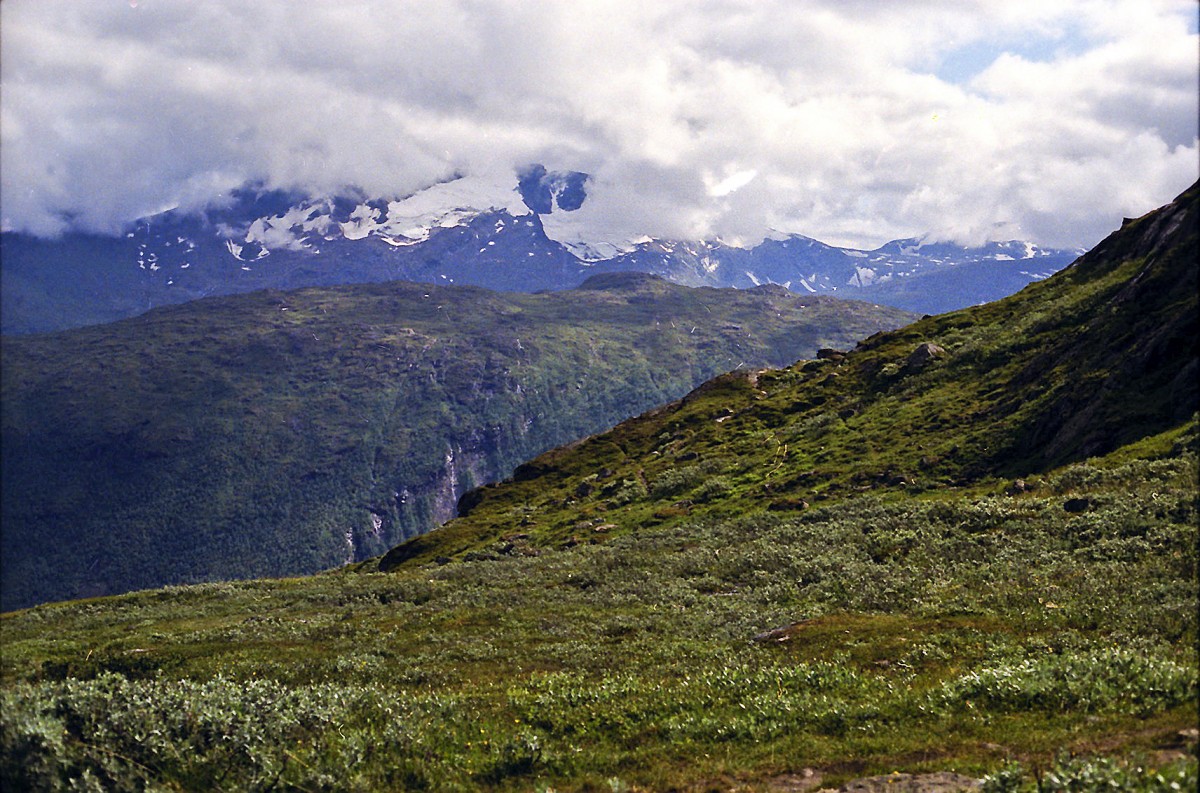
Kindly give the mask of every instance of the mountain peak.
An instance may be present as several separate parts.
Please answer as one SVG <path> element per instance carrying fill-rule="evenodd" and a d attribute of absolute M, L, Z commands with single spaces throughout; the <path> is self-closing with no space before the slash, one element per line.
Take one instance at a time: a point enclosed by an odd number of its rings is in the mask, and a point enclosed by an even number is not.
<path fill-rule="evenodd" d="M 548 171 L 542 164 L 533 164 L 518 171 L 518 180 L 517 189 L 526 205 L 536 214 L 551 214 L 556 208 L 567 212 L 578 210 L 583 204 L 587 196 L 585 185 L 589 178 L 588 174 L 572 171 Z"/>
<path fill-rule="evenodd" d="M 502 169 L 486 174 L 456 174 L 406 196 L 370 196 L 356 187 L 319 197 L 252 184 L 226 194 L 224 202 L 197 214 L 175 209 L 141 220 L 121 238 L 76 234 L 52 242 L 9 233 L 2 235 L 3 333 L 39 332 L 114 320 L 160 306 L 213 295 L 330 284 L 400 280 L 466 284 L 507 291 L 553 291 L 574 288 L 590 275 L 606 272 L 646 271 L 683 285 L 748 288 L 774 283 L 798 293 L 857 298 L 921 313 L 937 313 L 1003 297 L 1062 268 L 1079 254 L 1010 241 L 972 248 L 918 239 L 896 240 L 871 252 L 835 247 L 802 235 L 774 233 L 752 248 L 716 240 L 629 238 L 599 230 L 588 174 L 533 164 L 515 171 Z"/>
<path fill-rule="evenodd" d="M 614 272 L 610 273 L 601 273 L 589 276 L 577 289 L 582 290 L 629 290 L 642 288 L 647 285 L 667 283 L 666 279 L 656 275 L 640 272 Z"/>

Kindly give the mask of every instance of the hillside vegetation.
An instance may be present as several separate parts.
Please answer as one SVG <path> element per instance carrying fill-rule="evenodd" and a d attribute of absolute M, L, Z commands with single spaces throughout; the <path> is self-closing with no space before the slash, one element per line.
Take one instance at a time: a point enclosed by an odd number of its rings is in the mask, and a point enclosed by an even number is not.
<path fill-rule="evenodd" d="M 1128 224 L 1073 267 L 1000 303 L 931 318 L 786 369 L 725 374 L 670 405 L 519 466 L 511 481 L 467 493 L 458 519 L 372 560 L 316 577 L 198 585 L 41 607 L 2 616 L 0 782 L 19 787 L 353 790 L 810 790 L 864 776 L 947 771 L 983 780 L 984 790 L 1174 790 L 1196 788 L 1197 638 L 1197 188 L 1172 205 Z"/>
<path fill-rule="evenodd" d="M 895 332 L 875 334 L 846 354 L 833 353 L 780 370 L 734 372 L 712 380 L 675 404 L 651 412 L 582 443 L 553 450 L 517 468 L 513 481 L 468 493 L 460 507 L 466 517 L 391 551 L 381 564 L 385 570 L 408 558 L 430 559 L 480 547 L 516 524 L 534 545 L 572 542 L 604 522 L 608 535 L 644 526 L 740 516 L 763 510 L 789 511 L 866 491 L 909 495 L 930 494 L 1001 477 L 1029 477 L 1177 427 L 1192 416 L 1198 404 L 1197 338 L 1196 195 L 1191 190 L 1175 205 L 1130 224 L 1057 276 L 999 302 L 923 319 Z"/>
<path fill-rule="evenodd" d="M 714 375 L 742 365 L 779 365 L 907 320 L 911 315 L 863 303 L 794 296 L 778 286 L 751 290 L 686 289 L 649 276 L 599 275 L 577 290 L 541 295 L 499 294 L 479 289 L 397 283 L 258 293 L 157 310 L 132 320 L 56 334 L 2 340 L 3 606 L 8 609 L 38 602 L 185 582 L 311 572 L 369 557 L 450 517 L 463 490 L 507 476 L 523 459 L 675 398 Z"/>

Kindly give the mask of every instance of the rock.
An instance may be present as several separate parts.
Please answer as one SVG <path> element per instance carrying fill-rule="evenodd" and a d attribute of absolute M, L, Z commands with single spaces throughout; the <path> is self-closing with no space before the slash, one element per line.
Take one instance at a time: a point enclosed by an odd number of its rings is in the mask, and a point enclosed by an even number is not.
<path fill-rule="evenodd" d="M 845 357 L 845 353 L 831 348 L 822 348 L 817 351 L 817 359 L 821 360 L 842 361 Z"/>
<path fill-rule="evenodd" d="M 915 371 L 921 369 L 934 360 L 945 356 L 945 349 L 931 342 L 924 342 L 915 349 L 909 356 L 905 365 L 907 369 Z"/>
<path fill-rule="evenodd" d="M 753 641 L 762 643 L 767 642 L 787 642 L 791 637 L 794 625 L 789 625 L 768 630 L 758 634 L 753 637 Z"/>
<path fill-rule="evenodd" d="M 772 502 L 767 506 L 768 511 L 778 512 L 779 511 L 794 511 L 804 510 L 809 508 L 809 503 L 803 499 L 795 498 L 789 498 Z"/>
<path fill-rule="evenodd" d="M 915 482 L 908 476 L 887 470 L 876 475 L 875 480 L 877 483 L 886 486 L 894 486 L 912 484 Z"/>

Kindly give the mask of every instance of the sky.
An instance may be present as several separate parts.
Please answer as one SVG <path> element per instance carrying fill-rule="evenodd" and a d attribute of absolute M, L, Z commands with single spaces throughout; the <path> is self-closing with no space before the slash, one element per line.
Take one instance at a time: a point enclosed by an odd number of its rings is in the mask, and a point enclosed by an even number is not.
<path fill-rule="evenodd" d="M 170 208 L 201 209 L 247 183 L 325 195 L 357 187 L 375 197 L 402 197 L 458 174 L 499 177 L 533 163 L 592 175 L 578 220 L 599 239 L 650 236 L 753 244 L 769 233 L 800 233 L 834 244 L 870 249 L 892 239 L 917 236 L 968 243 L 1016 238 L 1054 247 L 1091 247 L 1121 223 L 1172 200 L 1200 176 L 1197 117 L 1200 48 L 1196 0 L 751 0 L 349 0 L 300 4 L 285 0 L 5 0 L 0 6 L 0 221 L 3 229 L 53 237 L 70 229 L 115 234 L 136 218 Z"/>

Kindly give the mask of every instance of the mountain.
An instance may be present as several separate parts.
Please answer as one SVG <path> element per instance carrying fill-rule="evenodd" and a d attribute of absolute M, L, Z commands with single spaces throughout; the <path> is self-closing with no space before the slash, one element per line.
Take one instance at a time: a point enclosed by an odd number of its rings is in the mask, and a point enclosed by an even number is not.
<path fill-rule="evenodd" d="M 797 296 L 777 286 L 748 290 L 689 289 L 643 274 L 598 274 L 574 290 L 534 295 L 396 282 L 211 298 L 157 310 L 115 324 L 2 340 L 0 455 L 3 484 L 3 607 L 190 581 L 310 572 L 373 555 L 452 516 L 463 490 L 507 476 L 520 461 L 679 396 L 706 379 L 737 366 L 779 365 L 908 321 L 906 312 L 831 298 Z"/>
<path fill-rule="evenodd" d="M 651 412 L 581 444 L 552 451 L 519 467 L 512 482 L 484 487 L 463 497 L 458 520 L 389 552 L 380 566 L 387 570 L 406 559 L 452 556 L 487 546 L 510 526 L 513 506 L 520 503 L 531 543 L 573 542 L 588 519 L 604 521 L 614 533 L 648 524 L 667 524 L 711 513 L 722 517 L 842 497 L 848 492 L 876 488 L 926 492 L 1000 476 L 1025 477 L 1098 455 L 1180 425 L 1198 405 L 1197 326 L 1197 190 L 1192 189 L 1163 211 L 1129 224 L 1053 278 L 986 306 L 942 314 L 859 342 L 855 349 L 778 371 L 730 373 L 703 386 L 673 406 Z M 772 450 L 771 477 L 763 477 L 763 449 Z"/>
<path fill-rule="evenodd" d="M 1196 788 L 1198 560 L 1197 282 L 1199 185 L 1165 208 L 1130 222 L 1066 270 L 995 303 L 933 317 L 782 369 L 722 375 L 676 402 L 519 466 L 511 481 L 464 495 L 461 517 L 386 554 L 321 576 L 178 587 L 34 608 L 0 617 L 0 784 L 12 789 L 599 790 L 1187 790 Z M 70 556 L 47 576 L 78 564 Z"/>
<path fill-rule="evenodd" d="M 209 296 L 272 289 L 397 280 L 530 292 L 574 288 L 592 274 L 608 272 L 646 271 L 685 285 L 746 288 L 774 282 L 797 292 L 860 298 L 923 313 L 934 313 L 1000 298 L 1069 264 L 1081 251 L 1047 250 L 1021 242 L 995 243 L 973 248 L 914 240 L 895 241 L 870 252 L 835 247 L 798 235 L 778 235 L 751 248 L 732 247 L 718 241 L 590 240 L 580 209 L 586 205 L 589 179 L 585 173 L 550 171 L 537 164 L 512 175 L 491 177 L 458 176 L 406 197 L 370 197 L 352 190 L 341 196 L 315 197 L 252 186 L 231 193 L 228 202 L 194 214 L 172 209 L 140 220 L 120 238 L 72 233 L 51 241 L 15 233 L 0 234 L 0 328 L 5 335 L 44 332 L 128 318 L 151 308 Z"/>
<path fill-rule="evenodd" d="M 923 313 L 940 313 L 1005 297 L 1069 264 L 1083 251 L 1049 250 L 1021 242 L 990 243 L 975 248 L 945 243 L 926 243 L 918 239 L 893 241 L 873 251 L 834 247 L 797 234 L 767 240 L 748 250 L 716 243 L 690 243 L 651 241 L 638 244 L 634 250 L 591 265 L 598 271 L 648 271 L 688 285 L 715 285 L 746 288 L 766 283 L 780 284 L 799 293 L 828 294 L 867 300 Z"/>

